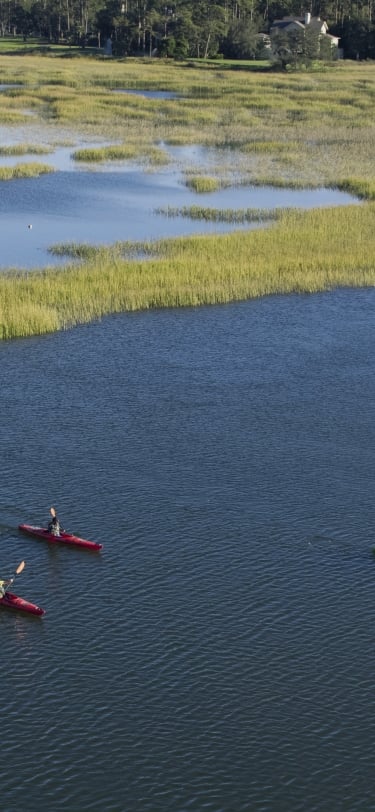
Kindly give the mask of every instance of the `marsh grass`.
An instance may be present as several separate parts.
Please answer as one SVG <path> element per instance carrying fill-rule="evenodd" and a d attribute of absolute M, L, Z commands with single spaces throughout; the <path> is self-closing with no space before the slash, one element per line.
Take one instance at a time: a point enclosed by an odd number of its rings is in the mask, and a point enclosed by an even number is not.
<path fill-rule="evenodd" d="M 123 260 L 119 246 L 95 251 L 82 249 L 83 262 L 77 267 L 68 266 L 63 270 L 52 269 L 22 275 L 10 273 L 0 276 L 0 300 L 2 307 L 0 334 L 6 338 L 63 329 L 113 313 L 158 307 L 185 306 L 220 303 L 274 294 L 319 292 L 342 286 L 362 287 L 375 285 L 375 232 L 373 228 L 375 203 L 303 212 L 289 210 L 281 213 L 279 220 L 267 229 L 222 235 L 180 238 L 142 246 L 148 254 L 147 260 Z"/>
<path fill-rule="evenodd" d="M 287 141 L 282 142 L 278 141 L 253 141 L 241 145 L 241 150 L 247 153 L 270 153 L 277 156 L 280 153 L 290 152 L 292 150 L 296 150 L 300 147 L 297 142 Z"/>
<path fill-rule="evenodd" d="M 362 148 L 360 179 L 368 180 L 375 176 L 373 153 L 374 134 L 373 105 L 375 94 L 374 65 L 336 65 L 334 70 L 306 75 L 276 75 L 224 69 L 214 64 L 208 66 L 192 62 L 190 67 L 159 61 L 126 59 L 126 72 L 121 62 L 80 58 L 79 67 L 70 61 L 34 56 L 0 56 L 0 66 L 4 82 L 20 83 L 22 87 L 12 87 L 10 96 L 1 93 L 0 108 L 2 122 L 27 122 L 20 109 L 29 103 L 41 121 L 57 127 L 72 127 L 81 134 L 150 149 L 160 141 L 171 144 L 196 144 L 236 149 L 242 170 L 259 182 L 270 176 L 272 181 L 304 183 L 325 186 L 358 174 L 358 147 Z M 178 97 L 162 101 L 134 95 L 113 93 L 114 88 L 125 87 L 131 89 L 170 90 Z M 345 141 L 345 149 L 339 151 L 333 143 L 336 138 Z"/>
<path fill-rule="evenodd" d="M 139 144 L 127 144 L 125 145 L 114 145 L 96 148 L 85 148 L 79 149 L 73 152 L 71 157 L 77 161 L 91 163 L 97 163 L 109 161 L 134 160 L 147 161 L 152 165 L 160 166 L 168 164 L 169 158 L 165 150 L 152 146 L 146 147 Z"/>
<path fill-rule="evenodd" d="M 145 258 L 151 256 L 158 256 L 160 252 L 157 244 L 146 242 L 118 241 L 108 248 L 104 246 L 95 246 L 90 244 L 70 243 L 62 243 L 50 246 L 49 251 L 52 255 L 73 259 L 89 261 L 93 260 L 97 261 L 100 258 L 108 259 L 108 256 L 119 258 L 134 259 Z"/>
<path fill-rule="evenodd" d="M 94 163 L 99 162 L 133 159 L 139 155 L 134 145 L 113 145 L 111 146 L 96 148 L 84 148 L 74 151 L 71 156 L 73 160 L 77 161 Z"/>
<path fill-rule="evenodd" d="M 49 154 L 53 151 L 52 147 L 45 146 L 29 143 L 31 144 L 16 144 L 8 146 L 0 146 L 0 156 L 19 156 L 29 154 L 37 154 L 35 155 Z"/>
<path fill-rule="evenodd" d="M 61 243 L 59 244 L 50 246 L 49 253 L 55 256 L 66 257 L 81 260 L 90 260 L 97 259 L 101 249 L 93 245 L 84 243 L 83 244 L 71 243 Z"/>
<path fill-rule="evenodd" d="M 29 123 L 28 119 L 28 115 L 24 112 L 20 111 L 5 110 L 1 109 L 1 105 L 0 104 L 1 118 L 1 125 L 4 126 L 8 125 L 13 126 L 21 125 Z"/>
<path fill-rule="evenodd" d="M 371 180 L 366 180 L 353 178 L 351 179 L 345 179 L 337 183 L 337 188 L 365 200 L 375 200 L 375 179 Z"/>
<path fill-rule="evenodd" d="M 39 125 L 42 139 L 53 141 L 68 133 L 70 138 L 123 145 L 152 164 L 166 160 L 159 144 L 194 145 L 218 148 L 220 155 L 211 178 L 193 161 L 186 179 L 193 191 L 213 191 L 232 182 L 278 187 L 299 188 L 331 187 L 348 191 L 367 201 L 374 200 L 375 177 L 374 136 L 375 64 L 342 63 L 323 73 L 277 75 L 227 69 L 221 65 L 189 64 L 127 58 L 126 63 L 80 58 L 79 62 L 43 56 L 0 56 L 1 81 L 23 84 L 0 96 L 1 125 Z M 75 264 L 49 271 L 0 275 L 1 328 L 3 337 L 51 331 L 122 310 L 218 302 L 284 292 L 311 292 L 346 285 L 375 285 L 374 206 L 368 203 L 313 212 L 279 212 L 274 223 L 264 230 L 240 231 L 236 234 L 173 240 L 150 245 L 106 249 L 72 246 L 65 254 L 74 258 Z M 113 87 L 123 87 L 125 80 L 128 88 L 173 91 L 178 98 L 162 102 L 111 93 Z M 210 218 L 263 217 L 255 211 L 219 214 L 203 207 L 192 216 Z M 11 176 L 30 176 L 32 164 L 21 164 L 10 169 Z M 53 169 L 39 164 L 36 173 Z M 24 114 L 26 107 L 34 111 L 32 119 Z"/>
<path fill-rule="evenodd" d="M 32 163 L 20 163 L 13 166 L 0 166 L 0 181 L 24 178 L 33 178 L 45 174 L 51 173 L 55 171 L 54 167 L 34 162 Z"/>
<path fill-rule="evenodd" d="M 147 150 L 145 150 L 145 158 L 149 161 L 152 166 L 164 166 L 169 164 L 170 160 L 169 156 L 164 149 L 156 147 L 151 147 Z"/>
<path fill-rule="evenodd" d="M 267 209 L 251 208 L 234 210 L 232 209 L 220 209 L 204 207 L 195 205 L 188 207 L 171 207 L 156 209 L 156 213 L 164 215 L 168 217 L 183 217 L 195 220 L 232 223 L 237 224 L 258 222 L 265 222 L 279 219 L 282 213 L 286 211 L 286 208 Z"/>
<path fill-rule="evenodd" d="M 7 308 L 5 312 L 3 307 L 0 303 L 0 329 L 2 332 L 2 340 L 8 340 L 22 336 L 25 337 L 47 333 L 54 332 L 61 328 L 60 318 L 58 312 L 51 307 L 41 305 L 36 302 L 31 302 L 27 299 L 22 301 L 18 301 L 12 308 Z M 22 331 L 20 334 L 20 327 L 22 324 Z"/>
<path fill-rule="evenodd" d="M 190 176 L 186 178 L 185 183 L 187 187 L 198 193 L 206 193 L 216 191 L 221 188 L 221 184 L 220 180 L 211 177 L 199 176 Z"/>

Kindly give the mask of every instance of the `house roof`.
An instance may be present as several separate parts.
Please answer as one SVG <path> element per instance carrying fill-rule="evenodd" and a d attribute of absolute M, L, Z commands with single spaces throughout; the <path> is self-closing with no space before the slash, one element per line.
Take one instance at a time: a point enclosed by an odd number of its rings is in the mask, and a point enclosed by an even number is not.
<path fill-rule="evenodd" d="M 291 25 L 295 25 L 303 29 L 304 27 L 303 22 L 295 18 L 285 18 L 282 20 L 276 20 L 272 23 L 271 28 L 285 29 Z"/>
<path fill-rule="evenodd" d="M 298 28 L 304 29 L 305 26 L 298 20 L 276 20 L 274 21 L 276 22 L 272 23 L 271 28 L 278 28 L 280 32 L 281 31 L 285 28 L 289 28 L 292 24 Z"/>
<path fill-rule="evenodd" d="M 298 17 L 286 16 L 281 19 L 275 19 L 271 26 L 272 27 L 276 27 L 282 29 L 287 27 L 292 24 L 304 28 L 308 25 L 314 28 L 318 28 L 322 31 L 326 32 L 328 28 L 327 23 L 319 17 L 311 17 L 310 15 L 308 19 L 306 19 L 306 15 L 303 17 Z"/>
<path fill-rule="evenodd" d="M 310 17 L 308 14 L 308 19 L 306 19 L 306 14 L 305 17 L 295 17 L 287 16 L 279 20 L 275 19 L 270 28 L 270 31 L 279 30 L 286 30 L 291 27 L 296 28 L 304 31 L 307 27 L 318 32 L 318 33 L 329 37 L 333 40 L 337 41 L 341 39 L 328 34 L 328 26 L 325 20 L 323 20 L 319 17 Z"/>

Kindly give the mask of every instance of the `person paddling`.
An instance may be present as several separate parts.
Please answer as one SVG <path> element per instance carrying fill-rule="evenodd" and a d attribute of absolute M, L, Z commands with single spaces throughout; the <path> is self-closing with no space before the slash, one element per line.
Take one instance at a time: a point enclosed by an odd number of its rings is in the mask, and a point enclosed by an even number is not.
<path fill-rule="evenodd" d="M 57 516 L 54 508 L 51 508 L 50 510 L 52 518 L 48 525 L 48 532 L 54 535 L 55 536 L 59 536 L 61 532 L 63 529 L 61 526 Z"/>
<path fill-rule="evenodd" d="M 9 586 L 11 586 L 14 581 L 16 575 L 20 574 L 23 570 L 25 566 L 25 561 L 22 561 L 17 568 L 16 571 L 15 575 L 10 578 L 6 579 L 0 579 L 0 598 L 3 598 L 5 595 Z"/>
<path fill-rule="evenodd" d="M 10 579 L 2 580 L 0 578 L 0 598 L 3 598 L 6 593 L 8 587 L 12 584 L 13 580 L 14 579 Z"/>

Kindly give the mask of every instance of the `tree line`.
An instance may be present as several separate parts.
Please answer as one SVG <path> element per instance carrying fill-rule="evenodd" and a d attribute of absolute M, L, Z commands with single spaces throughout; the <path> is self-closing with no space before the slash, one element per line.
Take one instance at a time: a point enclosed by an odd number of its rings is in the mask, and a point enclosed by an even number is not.
<path fill-rule="evenodd" d="M 259 33 L 268 34 L 275 20 L 287 16 L 301 16 L 301 0 L 175 0 L 172 4 L 162 0 L 0 0 L 0 32 L 2 36 L 22 34 L 25 40 L 31 35 L 42 37 L 55 42 L 67 42 L 77 45 L 103 47 L 109 37 L 112 42 L 112 53 L 117 56 L 156 54 L 176 58 L 212 58 L 220 55 L 224 58 L 249 59 L 260 57 L 265 47 Z M 327 22 L 331 34 L 338 36 L 346 58 L 375 59 L 375 26 L 373 20 L 373 0 L 309 0 L 307 11 Z M 311 50 L 311 43 L 306 45 L 299 43 L 299 49 Z"/>

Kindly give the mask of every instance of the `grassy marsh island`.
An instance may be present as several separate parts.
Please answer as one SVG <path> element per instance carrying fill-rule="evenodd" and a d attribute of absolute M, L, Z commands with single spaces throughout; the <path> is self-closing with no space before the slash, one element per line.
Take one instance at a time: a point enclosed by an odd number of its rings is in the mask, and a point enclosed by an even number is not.
<path fill-rule="evenodd" d="M 373 158 L 375 127 L 373 112 L 375 93 L 375 64 L 341 62 L 319 72 L 288 74 L 227 69 L 220 63 L 185 64 L 133 59 L 105 62 L 88 58 L 65 60 L 54 57 L 24 56 L 0 56 L 1 81 L 20 84 L 0 94 L 0 112 L 5 123 L 40 126 L 40 141 L 53 143 L 66 137 L 116 143 L 119 154 L 91 156 L 93 160 L 129 160 L 141 154 L 163 157 L 162 144 L 209 146 L 218 148 L 218 162 L 203 176 L 201 167 L 191 167 L 190 179 L 209 181 L 212 189 L 234 184 L 267 184 L 297 188 L 329 187 L 346 190 L 362 199 L 363 203 L 310 211 L 280 211 L 266 230 L 174 239 L 134 247 L 133 256 L 140 250 L 146 251 L 146 259 L 130 259 L 132 252 L 119 244 L 108 248 L 64 247 L 68 263 L 62 268 L 20 273 L 11 270 L 0 274 L 0 335 L 5 339 L 62 329 L 115 312 L 145 308 L 224 302 L 275 293 L 312 292 L 342 286 L 372 286 L 375 282 L 375 238 L 374 234 L 375 164 Z M 112 91 L 117 88 L 172 91 L 177 98 L 161 100 Z M 201 219 L 220 219 L 220 215 L 202 207 Z M 245 222 L 246 212 L 233 212 L 233 222 Z M 71 263 L 71 256 L 82 257 L 78 266 Z M 33 117 L 24 115 L 26 109 L 33 109 Z M 75 160 L 91 160 L 81 155 Z M 230 221 L 228 212 L 221 217 Z"/>
<path fill-rule="evenodd" d="M 375 204 L 369 203 L 362 208 L 358 205 L 305 212 L 289 211 L 282 213 L 279 220 L 268 229 L 222 235 L 179 238 L 142 246 L 148 257 L 144 260 L 124 259 L 121 243 L 107 249 L 65 247 L 65 252 L 83 259 L 81 266 L 19 274 L 0 274 L 0 322 L 4 339 L 63 329 L 113 313 L 158 307 L 192 306 L 221 303 L 273 294 L 292 293 L 310 293 L 332 289 L 339 286 L 369 286 L 375 283 L 375 233 L 374 228 Z"/>
<path fill-rule="evenodd" d="M 242 223 L 265 222 L 278 219 L 281 214 L 282 209 L 256 209 L 252 208 L 232 210 L 234 209 L 218 209 L 194 205 L 187 207 L 169 207 L 165 209 L 157 209 L 155 213 L 163 213 L 170 217 L 183 217 L 195 220 L 200 220 L 214 222 Z"/>
<path fill-rule="evenodd" d="M 218 179 L 199 175 L 201 176 L 188 176 L 186 180 L 186 186 L 192 189 L 196 192 L 201 193 L 205 193 L 215 191 L 220 188 L 221 184 Z"/>
<path fill-rule="evenodd" d="M 39 155 L 48 154 L 53 151 L 52 147 L 47 147 L 42 145 L 32 144 L 13 144 L 15 145 L 4 146 L 0 146 L 0 157 L 7 156 L 18 156 L 32 154 Z"/>
<path fill-rule="evenodd" d="M 94 163 L 115 160 L 125 160 L 134 159 L 139 154 L 134 145 L 114 145 L 112 146 L 93 148 L 84 148 L 76 150 L 72 153 L 72 158 L 76 161 Z"/>
<path fill-rule="evenodd" d="M 170 161 L 165 151 L 159 148 L 151 146 L 147 148 L 138 147 L 134 144 L 131 145 L 125 144 L 123 145 L 112 145 L 103 147 L 89 148 L 82 148 L 74 151 L 71 156 L 76 162 L 99 163 L 111 161 L 123 161 L 134 160 L 140 162 L 147 161 L 154 165 L 165 165 Z"/>
<path fill-rule="evenodd" d="M 32 178 L 51 173 L 55 171 L 54 167 L 34 162 L 32 163 L 20 163 L 13 166 L 0 166 L 0 181 L 22 178 Z"/>

